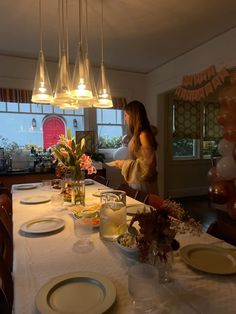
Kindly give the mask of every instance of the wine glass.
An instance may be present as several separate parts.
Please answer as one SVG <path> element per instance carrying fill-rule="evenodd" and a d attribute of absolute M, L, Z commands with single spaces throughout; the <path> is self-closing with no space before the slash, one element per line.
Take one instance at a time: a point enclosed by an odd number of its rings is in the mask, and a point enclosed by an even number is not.
<path fill-rule="evenodd" d="M 90 240 L 90 236 L 93 231 L 93 227 L 92 218 L 85 214 L 82 214 L 82 217 L 78 218 L 74 217 L 74 232 L 75 234 L 78 238 L 77 242 L 75 242 L 73 246 L 73 250 L 78 253 L 87 253 L 93 250 L 94 246 L 92 241 Z"/>

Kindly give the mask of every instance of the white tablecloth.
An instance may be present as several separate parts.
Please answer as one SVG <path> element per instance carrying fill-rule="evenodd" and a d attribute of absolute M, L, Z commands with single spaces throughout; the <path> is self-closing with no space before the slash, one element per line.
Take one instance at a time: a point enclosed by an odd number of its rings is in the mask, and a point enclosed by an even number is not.
<path fill-rule="evenodd" d="M 67 211 L 55 212 L 52 207 L 51 203 L 32 205 L 24 205 L 19 202 L 23 197 L 34 195 L 52 195 L 52 191 L 44 191 L 39 188 L 25 191 L 13 190 L 13 214 L 14 236 L 14 265 L 13 269 L 14 287 L 14 308 L 15 314 L 25 314 L 38 313 L 35 304 L 35 297 L 41 286 L 54 277 L 67 273 L 81 271 L 97 272 L 106 276 L 113 282 L 117 290 L 117 297 L 115 303 L 107 313 L 127 314 L 132 313 L 127 283 L 127 271 L 129 266 L 136 261 L 122 252 L 113 242 L 103 241 L 99 238 L 99 232 L 95 231 L 91 236 L 95 248 L 87 254 L 79 254 L 73 251 L 73 244 L 78 240 L 74 234 L 72 218 Z M 175 257 L 174 268 L 174 281 L 165 285 L 159 285 L 158 301 L 159 307 L 158 313 L 179 313 L 183 314 L 198 313 L 230 314 L 235 313 L 236 305 L 236 275 L 220 276 L 208 274 L 192 270 L 183 263 L 177 253 Z M 19 233 L 20 226 L 26 221 L 43 216 L 53 216 L 63 218 L 66 224 L 63 230 L 55 234 L 44 236 L 24 236 Z M 181 246 L 192 243 L 216 243 L 220 241 L 205 233 L 198 237 L 182 234 L 179 238 Z M 87 204 L 99 202 L 99 198 L 93 197 L 92 193 L 103 186 L 97 183 L 86 187 L 86 200 Z M 138 202 L 127 197 L 127 204 Z"/>

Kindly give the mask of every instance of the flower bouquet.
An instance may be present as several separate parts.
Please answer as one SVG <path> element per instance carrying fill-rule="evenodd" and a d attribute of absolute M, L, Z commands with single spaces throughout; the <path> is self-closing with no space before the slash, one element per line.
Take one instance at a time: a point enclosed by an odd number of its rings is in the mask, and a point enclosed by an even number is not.
<path fill-rule="evenodd" d="M 65 183 L 65 187 L 64 191 L 65 201 L 70 201 L 74 186 L 76 185 L 78 190 L 79 186 L 78 183 L 84 179 L 84 175 L 85 169 L 88 174 L 96 173 L 96 169 L 93 165 L 90 157 L 84 153 L 85 144 L 85 140 L 86 139 L 82 138 L 79 143 L 75 143 L 75 139 L 71 135 L 70 128 L 67 131 L 67 137 L 60 135 L 58 143 L 52 148 L 54 157 L 57 163 L 56 172 L 57 176 L 64 177 L 70 177 L 70 182 Z M 77 195 L 79 195 L 81 191 L 78 191 Z M 81 192 L 84 194 L 84 191 Z"/>
<path fill-rule="evenodd" d="M 187 231 L 195 235 L 200 235 L 201 231 L 201 227 L 200 223 L 195 221 L 182 207 L 180 204 L 170 200 L 165 200 L 160 198 L 159 206 L 155 209 L 151 207 L 149 212 L 145 211 L 141 213 L 138 212 L 132 219 L 130 223 L 129 230 L 132 230 L 134 222 L 138 222 L 140 228 L 135 233 L 133 229 L 133 234 L 136 234 L 136 243 L 140 253 L 140 258 L 141 262 L 149 262 L 155 265 L 166 264 L 169 262 L 169 256 L 172 251 L 179 249 L 179 242 L 175 239 L 176 233 L 186 233 Z"/>

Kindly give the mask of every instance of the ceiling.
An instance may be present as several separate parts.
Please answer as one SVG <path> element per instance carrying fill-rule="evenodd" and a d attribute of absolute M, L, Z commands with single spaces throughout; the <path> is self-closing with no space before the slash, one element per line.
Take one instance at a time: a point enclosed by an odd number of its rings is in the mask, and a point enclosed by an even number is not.
<path fill-rule="evenodd" d="M 104 60 L 107 68 L 144 73 L 149 72 L 236 26 L 236 0 L 230 0 L 104 0 Z M 39 47 L 39 17 L 37 0 L 1 0 L 0 7 L 0 55 L 6 55 L 33 58 L 37 58 Z M 47 60 L 58 61 L 58 17 L 57 0 L 42 0 L 42 12 L 44 37 L 43 38 L 43 46 L 45 54 Z M 89 33 L 89 54 L 93 65 L 98 66 L 100 62 L 100 36 L 101 4 L 100 0 L 87 0 L 88 5 Z M 78 38 L 78 0 L 68 0 L 69 28 L 69 43 L 70 61 L 74 62 L 76 54 Z"/>

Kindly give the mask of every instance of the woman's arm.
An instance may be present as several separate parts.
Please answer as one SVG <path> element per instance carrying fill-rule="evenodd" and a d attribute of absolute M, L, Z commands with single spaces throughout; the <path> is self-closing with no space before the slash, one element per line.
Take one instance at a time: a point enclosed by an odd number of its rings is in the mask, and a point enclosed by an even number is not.
<path fill-rule="evenodd" d="M 156 161 L 155 148 L 153 142 L 152 135 L 148 132 L 142 132 L 140 135 L 140 144 L 141 142 L 140 150 L 137 155 L 137 159 L 133 160 L 127 160 L 117 161 L 117 166 L 121 168 L 121 172 L 125 179 L 129 183 L 134 183 L 146 181 L 152 177 L 156 174 Z"/>

